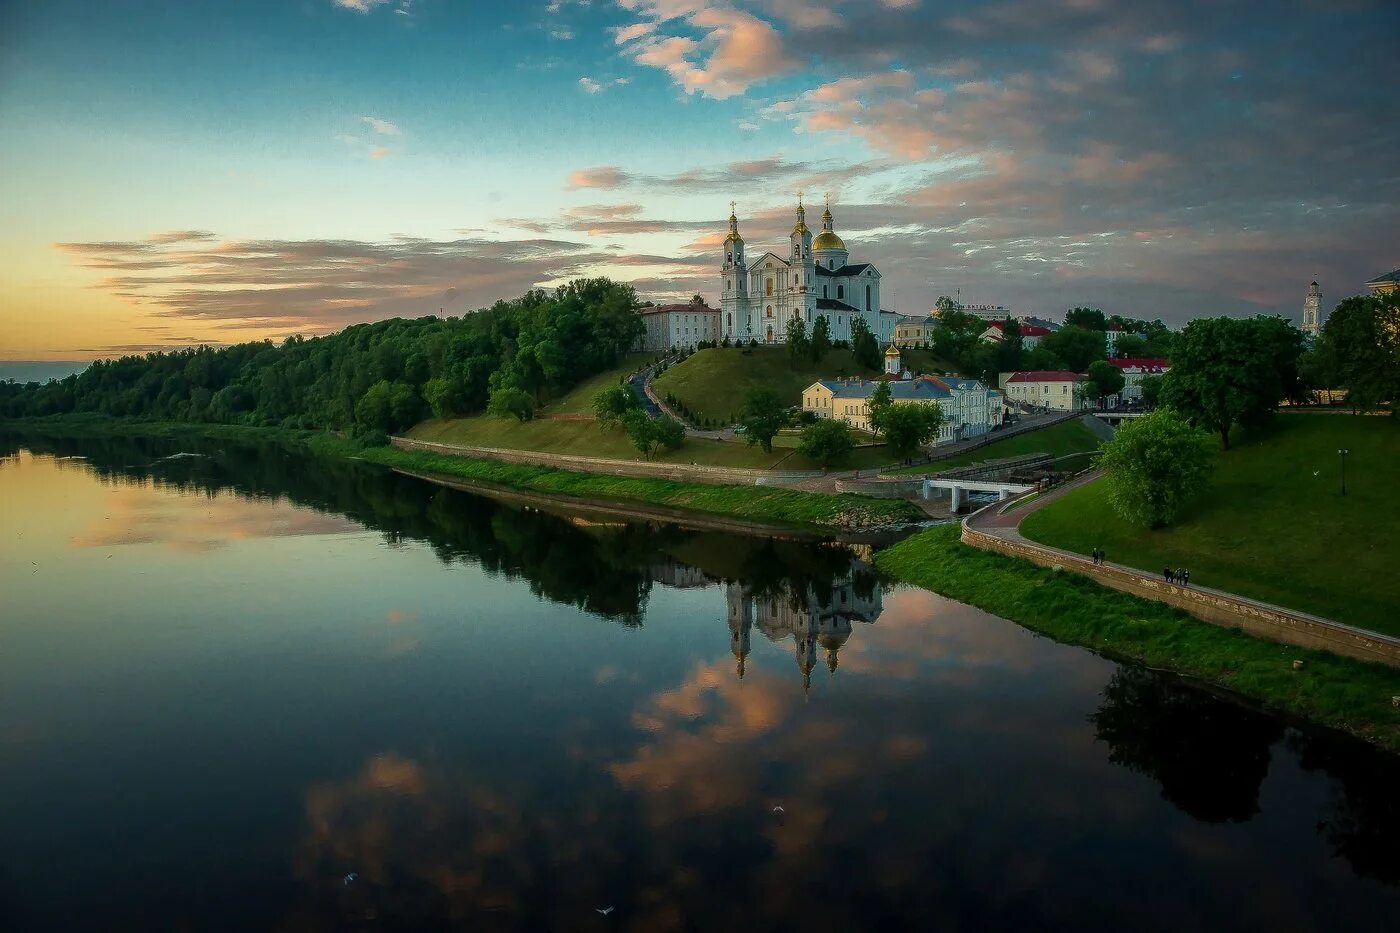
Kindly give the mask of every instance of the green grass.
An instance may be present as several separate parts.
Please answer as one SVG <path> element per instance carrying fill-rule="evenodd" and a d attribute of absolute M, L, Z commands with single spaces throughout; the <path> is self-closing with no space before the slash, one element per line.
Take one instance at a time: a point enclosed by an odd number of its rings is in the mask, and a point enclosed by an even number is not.
<path fill-rule="evenodd" d="M 3 422 L 15 430 L 62 436 L 141 436 L 160 437 L 203 436 L 250 443 L 274 441 L 295 446 L 316 456 L 352 458 L 392 467 L 502 485 L 520 490 L 611 502 L 638 502 L 775 525 L 819 528 L 860 527 L 923 520 L 926 515 L 913 503 L 901 500 L 885 500 L 850 494 L 830 495 L 756 486 L 717 486 L 648 478 L 619 477 L 509 464 L 384 447 L 367 448 L 327 433 L 228 425 L 129 421 L 81 416 L 60 417 Z"/>
<path fill-rule="evenodd" d="M 1209 487 L 1171 527 L 1153 532 L 1126 523 L 1110 508 L 1106 482 L 1094 482 L 1028 515 L 1020 530 L 1035 541 L 1086 554 L 1096 545 L 1105 549 L 1109 560 L 1157 573 L 1166 565 L 1190 568 L 1193 582 L 1390 634 L 1400 635 L 1400 541 L 1395 534 L 1400 525 L 1400 425 L 1394 418 L 1339 415 L 1279 415 L 1267 429 L 1242 437 L 1229 452 L 1221 454 Z M 1346 497 L 1339 495 L 1339 448 L 1348 448 Z"/>
<path fill-rule="evenodd" d="M 1400 695 L 1400 670 L 1253 638 L 1238 631 L 1206 624 L 1166 605 L 1107 589 L 1077 574 L 1054 571 L 961 544 L 956 524 L 923 531 L 875 555 L 876 566 L 900 579 L 975 606 L 1063 642 L 1085 646 L 1114 657 L 1170 669 L 1317 722 L 1343 729 L 1392 750 L 1400 750 L 1400 709 L 1392 708 L 1391 697 Z M 1295 658 L 1306 662 L 1299 672 L 1291 667 Z"/>
<path fill-rule="evenodd" d="M 803 359 L 796 366 L 790 361 L 785 347 L 759 347 L 745 353 L 746 348 L 718 348 L 699 351 L 654 379 L 653 388 L 663 398 L 669 393 L 681 401 L 698 417 L 716 422 L 731 423 L 741 412 L 747 392 L 756 388 L 771 388 L 786 405 L 800 405 L 803 390 L 819 379 L 843 375 L 874 376 L 881 370 L 859 368 L 849 350 L 832 350 L 819 365 Z M 919 368 L 924 368 L 923 357 L 933 358 L 925 351 L 921 351 Z"/>
<path fill-rule="evenodd" d="M 987 461 L 1038 453 L 1048 453 L 1056 457 L 1097 450 L 1099 438 L 1079 420 L 1075 419 L 1053 425 L 1047 428 L 1015 435 L 950 458 L 891 471 L 897 474 L 920 474 L 940 471 Z"/>
<path fill-rule="evenodd" d="M 603 389 L 610 387 L 648 363 L 661 358 L 659 353 L 633 353 L 627 355 L 620 361 L 618 366 L 582 381 L 562 396 L 544 406 L 543 411 L 558 414 L 591 413 L 594 396 Z"/>

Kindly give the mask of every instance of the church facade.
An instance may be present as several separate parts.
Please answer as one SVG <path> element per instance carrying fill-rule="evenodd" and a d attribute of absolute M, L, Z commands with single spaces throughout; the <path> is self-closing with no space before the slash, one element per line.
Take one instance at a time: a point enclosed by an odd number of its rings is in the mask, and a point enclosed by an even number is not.
<path fill-rule="evenodd" d="M 795 222 L 786 250 L 764 252 L 750 260 L 732 208 L 723 252 L 720 321 L 720 333 L 732 342 L 785 343 L 788 321 L 801 318 L 809 335 L 818 316 L 826 316 L 832 340 L 850 340 L 853 320 L 862 318 L 878 340 L 881 336 L 880 301 L 880 273 L 871 263 L 851 263 L 846 245 L 834 231 L 829 205 L 823 213 L 821 232 L 814 237 L 805 222 L 805 210 L 799 196 Z"/>

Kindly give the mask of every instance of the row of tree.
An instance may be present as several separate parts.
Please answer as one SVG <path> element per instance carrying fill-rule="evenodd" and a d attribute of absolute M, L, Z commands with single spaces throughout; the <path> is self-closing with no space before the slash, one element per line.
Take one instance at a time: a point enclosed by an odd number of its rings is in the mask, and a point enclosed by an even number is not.
<path fill-rule="evenodd" d="M 0 416 L 19 417 L 86 412 L 122 417 L 330 429 L 356 433 L 400 431 L 427 416 L 459 416 L 487 409 L 523 419 L 531 417 L 538 403 L 617 363 L 644 331 L 632 287 L 599 278 L 577 280 L 553 291 L 533 290 L 520 297 L 456 318 L 399 319 L 352 326 L 326 337 L 290 337 L 279 346 L 265 340 L 222 348 L 204 347 L 96 362 L 82 373 L 42 385 L 0 384 Z"/>

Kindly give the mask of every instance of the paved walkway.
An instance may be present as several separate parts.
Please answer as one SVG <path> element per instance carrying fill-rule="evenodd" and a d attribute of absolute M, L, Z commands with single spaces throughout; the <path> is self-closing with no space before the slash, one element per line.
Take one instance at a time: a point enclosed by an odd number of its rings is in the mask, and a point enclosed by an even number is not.
<path fill-rule="evenodd" d="M 1200 594 L 1228 607 L 1236 607 L 1244 615 L 1266 614 L 1285 618 L 1328 631 L 1335 636 L 1336 644 L 1328 645 L 1327 649 L 1400 666 L 1400 638 L 1344 624 L 1333 620 L 1228 592 L 1194 584 L 1187 587 L 1166 583 L 1161 574 L 1107 561 L 1098 567 L 1085 555 L 1031 541 L 1020 532 L 1019 526 L 1027 515 L 1100 478 L 1102 472 L 1094 470 L 1036 498 L 1020 508 L 1008 509 L 1004 503 L 993 504 L 967 517 L 964 521 L 969 528 L 1053 559 L 1053 563 L 1093 576 L 1101 567 L 1163 593 L 1164 600 L 1206 621 L 1219 624 L 1218 619 L 1202 617 L 1188 605 L 1182 605 L 1175 597 L 1189 598 L 1193 594 Z M 1352 645 L 1365 645 L 1363 652 L 1358 655 L 1347 649 Z"/>

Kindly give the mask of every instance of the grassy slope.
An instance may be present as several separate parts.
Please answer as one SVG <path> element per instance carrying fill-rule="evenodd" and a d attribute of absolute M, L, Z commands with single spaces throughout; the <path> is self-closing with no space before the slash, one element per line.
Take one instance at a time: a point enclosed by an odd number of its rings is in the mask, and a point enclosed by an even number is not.
<path fill-rule="evenodd" d="M 1034 453 L 1048 453 L 1059 456 L 1095 450 L 1099 443 L 1098 437 L 1078 419 L 1035 431 L 1015 435 L 957 456 L 927 464 L 895 470 L 890 472 L 919 474 L 959 467 L 986 461 Z"/>
<path fill-rule="evenodd" d="M 1400 670 L 1265 641 L 1199 621 L 1165 605 L 1106 589 L 1079 575 L 1052 571 L 1021 561 L 967 547 L 958 541 L 958 525 L 929 529 L 877 554 L 876 564 L 900 579 L 976 606 L 1064 642 L 1082 645 L 1118 657 L 1175 670 L 1324 724 L 1342 728 L 1393 750 L 1400 750 L 1400 711 L 1392 706 L 1390 697 L 1400 695 Z M 1294 658 L 1306 661 L 1301 672 L 1291 669 Z"/>
<path fill-rule="evenodd" d="M 1029 515 L 1021 529 L 1031 539 L 1086 554 L 1096 545 L 1103 547 L 1111 560 L 1159 573 L 1164 565 L 1189 568 L 1194 582 L 1391 634 L 1400 634 L 1400 576 L 1395 569 L 1400 550 L 1394 531 L 1400 527 L 1400 498 L 1394 485 L 1400 480 L 1400 424 L 1393 419 L 1342 415 L 1283 415 L 1267 430 L 1245 438 L 1221 458 L 1210 486 L 1171 528 L 1151 532 L 1125 523 L 1110 509 L 1105 482 L 1093 483 Z M 1346 498 L 1339 495 L 1339 447 L 1349 448 Z"/>
<path fill-rule="evenodd" d="M 747 353 L 742 348 L 717 348 L 698 352 L 669 369 L 654 381 L 653 386 L 659 395 L 673 394 L 701 418 L 730 422 L 740 414 L 747 391 L 757 388 L 770 388 L 788 405 L 800 405 L 802 390 L 820 378 L 842 375 L 871 376 L 879 372 L 858 367 L 849 351 L 834 350 L 818 365 L 805 360 L 794 368 L 784 347 L 758 347 Z"/>
<path fill-rule="evenodd" d="M 541 407 L 538 418 L 525 423 L 483 415 L 453 419 L 428 419 L 407 432 L 409 437 L 441 443 L 505 448 L 582 456 L 633 460 L 641 457 L 621 429 L 604 430 L 592 421 L 555 419 L 549 416 L 587 414 L 597 392 L 637 369 L 652 357 L 647 354 L 633 354 L 619 367 L 588 379 L 560 398 Z M 655 461 L 759 469 L 766 469 L 780 464 L 782 469 L 804 470 L 817 468 L 817 464 L 782 447 L 795 446 L 795 442 L 779 441 L 771 454 L 742 442 L 725 442 L 691 439 L 679 450 L 658 452 Z M 890 461 L 883 447 L 858 449 L 843 466 L 864 469 L 882 466 Z M 765 350 L 743 358 L 746 366 L 772 351 Z"/>
<path fill-rule="evenodd" d="M 354 458 L 382 465 L 508 486 L 516 489 L 589 499 L 653 504 L 760 522 L 788 525 L 857 527 L 894 522 L 922 521 L 926 516 L 915 504 L 900 500 L 880 500 L 853 494 L 829 495 L 755 486 L 722 486 L 589 474 L 401 450 L 391 447 L 364 448 L 326 433 L 228 425 L 130 421 L 78 416 L 23 420 L 5 423 L 12 428 L 62 436 L 146 436 L 175 438 L 194 435 L 253 443 L 273 441 L 295 445 L 319 456 Z"/>

